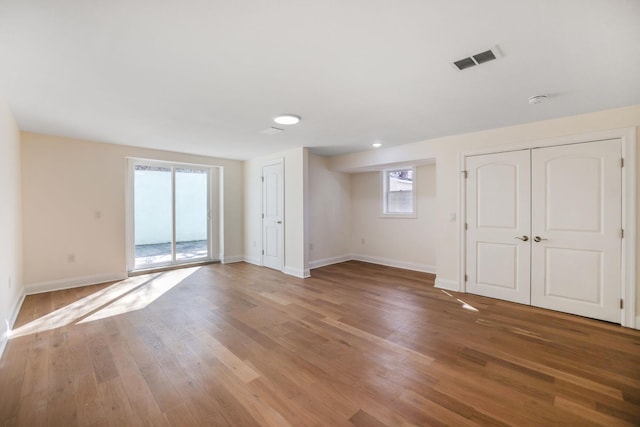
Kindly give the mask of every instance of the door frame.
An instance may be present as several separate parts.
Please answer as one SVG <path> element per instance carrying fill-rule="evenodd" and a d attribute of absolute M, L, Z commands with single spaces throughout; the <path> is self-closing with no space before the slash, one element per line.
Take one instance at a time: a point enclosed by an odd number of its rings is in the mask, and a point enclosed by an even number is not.
<path fill-rule="evenodd" d="M 458 224 L 458 244 L 459 250 L 458 261 L 458 285 L 461 292 L 466 292 L 465 276 L 466 272 L 466 235 L 465 231 L 466 215 L 466 182 L 465 178 L 466 158 L 473 155 L 479 155 L 521 150 L 615 139 L 621 139 L 623 163 L 622 172 L 622 227 L 624 231 L 622 242 L 621 269 L 621 297 L 624 302 L 624 307 L 621 311 L 621 326 L 640 329 L 640 318 L 636 319 L 636 240 L 637 236 L 636 213 L 637 190 L 636 181 L 636 128 L 632 127 L 580 134 L 519 143 L 507 144 L 470 150 L 460 151 L 459 158 L 460 173 L 458 175 L 458 211 L 457 215 L 460 220 Z"/>
<path fill-rule="evenodd" d="M 158 264 L 149 268 L 150 271 L 169 267 L 187 265 L 191 263 L 212 262 L 220 261 L 223 256 L 223 222 L 222 183 L 223 171 L 222 167 L 212 165 L 178 162 L 163 160 L 132 157 L 127 157 L 127 170 L 125 196 L 125 229 L 126 251 L 126 268 L 128 273 L 139 272 L 147 269 L 135 269 L 135 234 L 134 207 L 135 203 L 134 180 L 134 169 L 136 164 L 141 163 L 173 168 L 178 167 L 208 169 L 208 179 L 207 204 L 208 210 L 207 227 L 208 251 L 210 255 L 206 258 L 200 258 L 191 262 L 174 262 Z M 175 212 L 172 212 L 172 235 L 175 242 Z M 172 178 L 172 198 L 175 197 L 175 183 Z M 172 202 L 172 210 L 175 210 L 175 204 Z"/>
<path fill-rule="evenodd" d="M 284 158 L 275 158 L 277 159 L 272 159 L 262 164 L 260 170 L 261 182 L 261 212 L 262 216 L 260 224 L 261 224 L 260 236 L 261 240 L 261 251 L 260 262 L 261 266 L 264 266 L 264 254 L 265 250 L 264 231 L 264 218 L 265 196 L 264 167 L 281 164 L 282 174 L 282 179 L 280 183 L 280 192 L 282 196 L 281 200 L 279 201 L 280 207 L 279 207 L 283 217 L 283 223 L 278 232 L 279 234 L 278 238 L 279 238 L 282 248 L 282 254 L 280 262 L 280 271 L 284 273 L 285 259 L 285 249 L 284 230 L 286 223 L 285 218 L 285 206 L 284 199 L 286 196 L 284 191 L 285 187 L 284 183 L 285 177 Z"/>

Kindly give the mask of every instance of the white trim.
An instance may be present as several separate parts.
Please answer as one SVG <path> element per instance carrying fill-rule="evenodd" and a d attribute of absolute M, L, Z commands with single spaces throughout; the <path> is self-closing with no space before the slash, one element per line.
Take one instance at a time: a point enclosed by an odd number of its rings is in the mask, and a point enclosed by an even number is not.
<path fill-rule="evenodd" d="M 465 171 L 465 159 L 469 156 L 554 146 L 599 141 L 613 139 L 621 139 L 625 164 L 623 170 L 623 211 L 622 226 L 625 231 L 625 237 L 623 243 L 621 296 L 625 300 L 624 308 L 621 312 L 621 326 L 640 329 L 636 316 L 636 220 L 636 202 L 637 198 L 636 177 L 636 127 L 614 129 L 526 142 L 508 144 L 469 150 L 463 150 L 459 153 L 460 171 Z M 464 226 L 466 221 L 465 196 L 466 191 L 464 175 L 459 173 L 459 191 L 458 213 L 459 223 L 457 240 L 459 249 L 458 262 L 458 286 L 461 291 L 465 293 L 465 284 L 463 280 L 466 268 L 466 244 Z"/>
<path fill-rule="evenodd" d="M 635 319 L 635 327 L 633 328 L 637 329 L 640 329 L 640 316 L 637 316 Z"/>
<path fill-rule="evenodd" d="M 458 194 L 458 210 L 457 214 L 458 222 L 457 234 L 456 239 L 458 243 L 459 253 L 457 261 L 458 263 L 458 273 L 457 282 L 454 286 L 448 280 L 442 279 L 442 281 L 448 282 L 448 286 L 453 286 L 453 288 L 446 288 L 443 283 L 443 289 L 456 289 L 461 292 L 466 292 L 466 284 L 463 279 L 466 274 L 466 235 L 465 231 L 466 217 L 466 178 L 467 174 L 466 167 L 466 160 L 465 151 L 459 152 Z M 436 284 L 438 283 L 438 279 L 436 279 Z"/>
<path fill-rule="evenodd" d="M 135 242 L 134 213 L 134 171 L 136 159 L 129 157 L 127 159 L 127 172 L 125 182 L 125 224 L 126 256 L 126 271 L 132 271 L 135 267 Z"/>
<path fill-rule="evenodd" d="M 23 303 L 27 293 L 23 290 L 18 297 L 16 301 L 13 305 L 10 317 L 8 320 L 8 329 L 0 338 L 0 358 L 1 358 L 8 342 L 11 336 L 11 332 L 14 326 Z"/>
<path fill-rule="evenodd" d="M 251 256 L 245 255 L 243 258 L 244 262 L 252 264 L 258 266 L 263 266 L 262 261 L 262 257 L 260 256 L 254 257 L 256 256 Z"/>
<path fill-rule="evenodd" d="M 25 286 L 27 296 L 40 293 L 56 291 L 91 285 L 122 280 L 126 279 L 128 276 L 126 272 L 122 272 L 120 273 L 116 273 L 96 275 L 78 277 L 41 282 L 28 285 Z"/>
<path fill-rule="evenodd" d="M 232 256 L 225 256 L 221 258 L 221 263 L 224 264 L 234 263 L 241 262 L 245 261 L 245 257 L 242 255 L 236 255 Z"/>
<path fill-rule="evenodd" d="M 217 259 L 222 260 L 224 257 L 225 245 L 225 235 L 224 231 L 225 225 L 225 220 L 224 211 L 225 203 L 224 182 L 225 170 L 223 166 L 218 166 L 217 175 L 211 173 L 211 184 L 209 197 L 211 197 L 210 206 L 211 211 L 214 212 L 217 206 L 218 217 L 216 222 L 215 214 L 211 215 L 210 222 L 210 237 L 209 237 L 213 254 L 217 248 L 218 253 Z M 217 177 L 217 197 L 212 197 L 216 182 Z M 216 240 L 214 234 L 217 234 L 217 243 L 214 241 Z"/>
<path fill-rule="evenodd" d="M 434 274 L 436 273 L 436 266 L 429 265 L 425 264 L 402 261 L 365 255 L 361 254 L 351 254 L 351 259 L 364 262 L 393 267 L 409 270 L 422 272 Z"/>
<path fill-rule="evenodd" d="M 303 269 L 296 268 L 287 266 L 285 266 L 282 272 L 288 275 L 289 275 L 300 278 L 307 278 L 311 276 L 310 271 L 308 268 L 303 270 Z"/>
<path fill-rule="evenodd" d="M 635 127 L 630 128 L 622 128 L 591 132 L 584 134 L 578 134 L 514 143 L 510 143 L 501 145 L 466 150 L 462 151 L 463 157 L 486 154 L 514 151 L 546 147 L 575 144 L 613 139 L 627 139 L 632 136 L 635 140 Z"/>
<path fill-rule="evenodd" d="M 438 278 L 436 278 L 435 283 L 435 288 L 453 291 L 457 292 L 461 292 L 457 281 Z"/>
<path fill-rule="evenodd" d="M 332 257 L 311 261 L 309 263 L 309 268 L 312 269 L 318 268 L 326 266 L 340 263 L 352 260 L 351 255 L 348 254 Z"/>
<path fill-rule="evenodd" d="M 622 184 L 623 198 L 622 226 L 625 231 L 623 242 L 622 271 L 622 292 L 621 296 L 624 301 L 624 308 L 622 312 L 621 326 L 640 329 L 640 325 L 636 318 L 636 264 L 637 214 L 636 209 L 637 203 L 636 134 L 636 128 L 629 128 L 622 136 L 622 152 L 624 163 Z"/>

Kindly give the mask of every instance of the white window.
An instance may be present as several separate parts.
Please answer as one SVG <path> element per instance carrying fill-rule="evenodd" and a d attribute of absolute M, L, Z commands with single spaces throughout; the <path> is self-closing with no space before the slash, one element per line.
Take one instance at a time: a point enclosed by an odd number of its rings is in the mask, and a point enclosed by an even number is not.
<path fill-rule="evenodd" d="M 383 180 L 383 192 L 382 215 L 392 217 L 415 217 L 416 213 L 415 206 L 415 168 L 404 168 L 402 169 L 387 170 L 382 172 Z"/>

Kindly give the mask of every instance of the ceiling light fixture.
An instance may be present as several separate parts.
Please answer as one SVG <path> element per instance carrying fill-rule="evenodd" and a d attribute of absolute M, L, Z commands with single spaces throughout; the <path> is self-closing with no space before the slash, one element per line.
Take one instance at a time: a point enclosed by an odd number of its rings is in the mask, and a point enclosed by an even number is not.
<path fill-rule="evenodd" d="M 280 115 L 274 118 L 273 121 L 279 124 L 284 125 L 291 125 L 299 123 L 301 119 L 299 116 L 290 114 L 283 114 L 285 115 Z"/>
<path fill-rule="evenodd" d="M 376 148 L 380 148 L 382 145 L 382 143 L 378 142 L 375 143 L 374 144 L 373 142 L 372 147 Z"/>
<path fill-rule="evenodd" d="M 544 103 L 548 98 L 548 96 L 546 95 L 535 95 L 537 96 L 532 96 L 528 98 L 528 103 L 532 105 Z"/>

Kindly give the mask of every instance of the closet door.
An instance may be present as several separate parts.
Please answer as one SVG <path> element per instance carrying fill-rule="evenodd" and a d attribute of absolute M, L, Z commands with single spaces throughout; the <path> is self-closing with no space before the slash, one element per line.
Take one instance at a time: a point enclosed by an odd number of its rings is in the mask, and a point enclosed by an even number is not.
<path fill-rule="evenodd" d="M 536 149 L 532 149 L 532 230 L 531 305 L 619 323 L 621 315 L 619 305 L 621 290 L 621 206 L 622 202 L 621 185 L 621 140 L 610 140 Z"/>
<path fill-rule="evenodd" d="M 530 304 L 530 150 L 508 152 L 466 157 L 467 182 L 466 201 L 467 210 L 466 214 L 467 228 L 466 239 L 467 279 L 466 288 L 467 292 L 525 304 Z"/>

